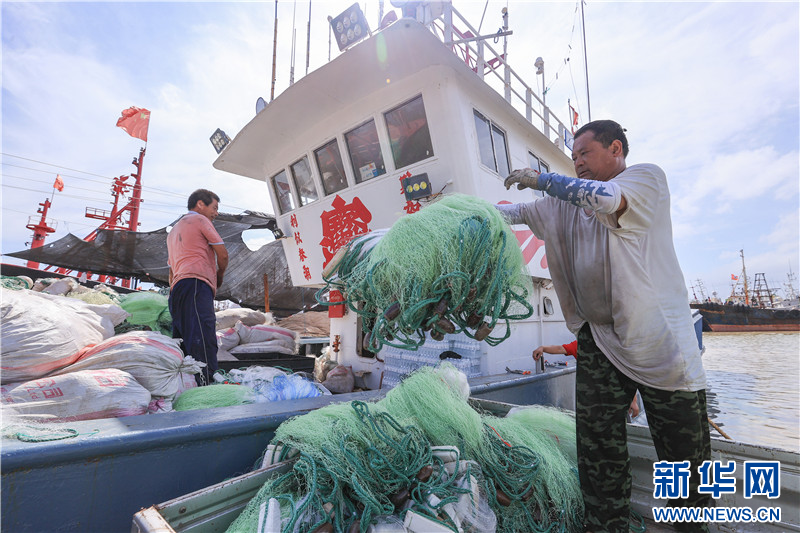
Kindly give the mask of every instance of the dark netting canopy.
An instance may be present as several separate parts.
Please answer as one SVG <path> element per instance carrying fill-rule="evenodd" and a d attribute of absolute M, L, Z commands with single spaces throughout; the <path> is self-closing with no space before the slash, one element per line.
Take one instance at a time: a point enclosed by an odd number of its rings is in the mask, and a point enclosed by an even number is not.
<path fill-rule="evenodd" d="M 270 310 L 282 316 L 313 307 L 316 303 L 314 296 L 316 289 L 293 287 L 287 263 L 280 241 L 270 242 L 255 251 L 250 250 L 241 239 L 243 231 L 254 229 L 271 229 L 275 227 L 275 218 L 267 214 L 248 211 L 238 215 L 220 213 L 213 224 L 224 241 L 230 257 L 223 285 L 217 290 L 217 300 L 228 299 L 247 307 L 264 308 L 264 275 L 267 275 Z M 133 277 L 167 286 L 169 278 L 166 243 L 167 227 L 151 232 L 134 232 L 115 230 L 100 230 L 95 240 L 87 242 L 71 234 L 40 248 L 5 254 L 18 258 L 80 271 L 123 277 Z"/>

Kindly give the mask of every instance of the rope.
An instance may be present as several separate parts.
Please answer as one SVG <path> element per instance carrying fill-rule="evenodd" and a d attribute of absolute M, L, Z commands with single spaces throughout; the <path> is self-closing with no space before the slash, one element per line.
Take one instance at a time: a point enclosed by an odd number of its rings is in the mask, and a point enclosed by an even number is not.
<path fill-rule="evenodd" d="M 719 433 L 725 438 L 729 440 L 733 440 L 730 436 L 725 433 L 717 424 L 710 419 L 710 417 L 707 417 L 709 424 Z"/>
<path fill-rule="evenodd" d="M 23 442 L 34 443 L 54 441 L 69 439 L 79 436 L 91 436 L 97 434 L 100 430 L 95 430 L 89 433 L 80 434 L 77 430 L 70 428 L 59 428 L 44 426 L 40 427 L 31 425 L 12 424 L 3 428 L 2 433 L 3 437 L 8 438 L 13 438 Z"/>

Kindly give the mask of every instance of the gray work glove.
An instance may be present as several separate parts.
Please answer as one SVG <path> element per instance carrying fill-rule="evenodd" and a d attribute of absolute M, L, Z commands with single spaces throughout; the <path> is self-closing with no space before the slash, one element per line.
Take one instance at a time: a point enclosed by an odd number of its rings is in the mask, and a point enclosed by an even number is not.
<path fill-rule="evenodd" d="M 511 172 L 511 173 L 504 181 L 505 188 L 508 190 L 515 182 L 519 191 L 525 188 L 538 189 L 538 180 L 541 173 L 529 168 L 517 169 Z"/>

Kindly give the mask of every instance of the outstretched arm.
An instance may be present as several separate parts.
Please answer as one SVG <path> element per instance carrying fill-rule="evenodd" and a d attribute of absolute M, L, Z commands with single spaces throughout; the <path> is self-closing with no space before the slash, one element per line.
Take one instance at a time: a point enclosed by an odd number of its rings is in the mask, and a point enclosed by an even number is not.
<path fill-rule="evenodd" d="M 504 184 L 507 189 L 516 184 L 518 189 L 530 188 L 543 191 L 549 195 L 577 206 L 607 214 L 616 213 L 620 216 L 628 205 L 619 187 L 611 181 L 586 180 L 578 178 L 573 178 L 554 173 L 541 173 L 529 168 L 515 170 L 505 179 Z"/>
<path fill-rule="evenodd" d="M 534 360 L 538 361 L 542 357 L 543 353 L 556 354 L 566 354 L 566 351 L 562 345 L 552 345 L 548 346 L 540 346 L 533 351 L 532 356 Z"/>

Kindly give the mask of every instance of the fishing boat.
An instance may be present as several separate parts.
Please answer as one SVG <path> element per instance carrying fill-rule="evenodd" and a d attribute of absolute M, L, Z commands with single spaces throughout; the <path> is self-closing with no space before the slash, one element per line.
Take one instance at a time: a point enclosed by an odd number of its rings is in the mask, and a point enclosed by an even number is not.
<path fill-rule="evenodd" d="M 786 305 L 777 299 L 774 290 L 770 288 L 763 273 L 756 273 L 753 288 L 749 288 L 743 250 L 739 250 L 742 263 L 742 273 L 738 276 L 732 274 L 732 281 L 737 281 L 732 287 L 731 295 L 725 302 L 713 301 L 701 295 L 699 299 L 695 296 L 695 300 L 689 303 L 691 308 L 699 311 L 702 316 L 703 331 L 722 332 L 796 331 L 800 331 L 800 307 L 793 305 Z M 786 303 L 792 302 L 796 298 L 790 273 Z M 743 286 L 738 290 L 740 280 Z"/>
<path fill-rule="evenodd" d="M 494 49 L 490 39 L 482 38 L 449 2 L 436 3 L 437 14 L 421 9 L 419 18 L 401 18 L 360 42 L 349 45 L 338 57 L 294 83 L 265 107 L 223 149 L 214 164 L 217 169 L 252 178 L 269 192 L 293 283 L 301 287 L 324 287 L 323 273 L 336 259 L 336 252 L 353 237 L 388 227 L 444 194 L 461 193 L 498 203 L 529 200 L 537 193 L 506 190 L 502 182 L 512 168 L 527 167 L 566 174 L 571 173 L 570 130 L 504 60 L 503 51 Z M 534 371 L 531 350 L 539 345 L 572 342 L 547 267 L 544 244 L 525 226 L 513 227 L 535 289 L 528 299 L 534 310 L 532 317 L 511 324 L 511 336 L 495 348 L 462 335 L 428 342 L 414 353 L 393 351 L 389 346 L 375 354 L 365 349 L 365 330 L 358 314 L 339 306 L 330 306 L 331 336 L 338 346 L 337 361 L 363 373 L 368 387 L 374 389 L 388 381 L 393 385 L 406 369 L 451 349 L 459 354 L 469 377 L 504 373 L 505 368 Z M 363 20 L 356 5 L 341 20 Z"/>

